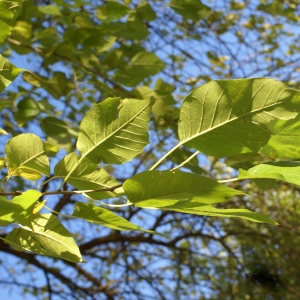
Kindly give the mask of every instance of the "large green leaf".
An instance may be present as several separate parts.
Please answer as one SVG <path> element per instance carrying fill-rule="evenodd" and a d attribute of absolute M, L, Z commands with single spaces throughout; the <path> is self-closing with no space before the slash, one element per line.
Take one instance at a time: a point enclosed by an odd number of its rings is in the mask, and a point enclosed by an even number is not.
<path fill-rule="evenodd" d="M 153 99 L 141 100 L 131 99 L 109 98 L 103 102 L 94 106 L 86 115 L 83 119 L 80 125 L 80 129 L 77 144 L 77 149 L 81 152 L 82 156 L 87 158 L 93 162 L 98 164 L 101 160 L 106 163 L 114 163 L 119 164 L 129 161 L 143 150 L 148 142 L 148 126 Z"/>
<path fill-rule="evenodd" d="M 250 179 L 267 178 L 279 180 L 288 182 L 293 184 L 300 185 L 300 161 L 279 161 L 277 162 L 269 162 L 258 165 L 246 171 L 242 169 L 239 170 L 239 174 L 238 179 Z"/>
<path fill-rule="evenodd" d="M 22 71 L 24 71 L 24 69 L 17 68 L 17 67 L 12 64 L 4 57 L 0 54 L 0 93 L 10 84 L 11 84 Z"/>
<path fill-rule="evenodd" d="M 74 186 L 79 190 L 92 190 L 104 188 L 109 188 L 120 184 L 114 179 L 102 168 L 99 171 L 98 165 L 93 163 L 89 160 L 85 158 L 81 160 L 80 164 L 78 165 L 80 158 L 76 153 L 70 153 L 61 160 L 55 167 L 54 171 L 54 175 L 56 178 L 60 178 L 64 179 L 74 168 L 74 170 L 71 175 L 68 177 L 67 182 Z M 108 191 L 103 192 L 98 192 L 88 193 L 89 197 L 96 199 L 102 199 L 107 198 L 116 197 L 115 193 Z"/>
<path fill-rule="evenodd" d="M 25 250 L 39 254 L 60 258 L 73 262 L 83 262 L 80 252 L 72 236 L 66 228 L 61 224 L 56 216 L 49 214 L 38 214 L 33 217 L 32 222 L 32 230 L 29 228 L 16 228 L 7 235 L 4 241 L 9 244 L 15 249 L 19 251 L 23 251 Z"/>
<path fill-rule="evenodd" d="M 142 231 L 153 234 L 157 234 L 156 232 L 149 230 L 144 229 L 139 226 L 132 223 L 128 221 L 122 217 L 108 210 L 101 207 L 89 204 L 83 203 L 76 203 L 74 209 L 73 216 L 80 218 L 93 223 L 117 230 L 134 231 Z"/>
<path fill-rule="evenodd" d="M 125 181 L 123 188 L 128 199 L 133 203 L 140 206 L 145 206 L 161 208 L 168 206 L 176 205 L 181 208 L 190 207 L 190 205 L 198 206 L 201 205 L 207 205 L 215 203 L 223 202 L 229 197 L 244 194 L 240 191 L 232 189 L 210 178 L 190 173 L 182 172 L 178 170 L 174 171 L 148 171 L 140 173 Z"/>
<path fill-rule="evenodd" d="M 0 196 L 0 204 L 1 208 L 0 211 L 0 226 L 5 226 L 15 222 L 19 223 L 26 226 L 31 226 L 31 218 L 36 201 L 41 197 L 41 192 L 34 190 L 28 190 L 21 195 L 16 196 L 11 200 L 9 200 L 3 196 Z"/>
<path fill-rule="evenodd" d="M 284 84 L 276 80 L 261 78 L 255 79 L 219 80 L 209 82 L 191 92 L 185 99 L 181 109 L 179 125 L 179 133 L 180 143 L 207 154 L 219 157 L 232 156 L 244 153 L 257 153 L 268 141 L 270 137 L 270 132 L 268 126 L 271 121 L 281 119 L 289 120 L 295 117 L 299 108 L 299 92 L 295 90 L 287 88 Z"/>
<path fill-rule="evenodd" d="M 198 215 L 208 216 L 221 217 L 228 217 L 226 218 L 235 217 L 242 218 L 254 222 L 263 223 L 267 223 L 272 225 L 281 226 L 276 222 L 272 220 L 267 216 L 261 213 L 253 212 L 250 211 L 246 209 L 219 209 L 212 206 L 202 206 L 187 208 L 177 208 L 173 206 L 168 207 L 168 206 L 165 207 L 160 209 L 166 210 L 170 210 L 178 212 L 191 214 Z"/>
<path fill-rule="evenodd" d="M 140 173 L 125 181 L 123 188 L 129 200 L 137 206 L 143 208 L 167 210 L 198 215 L 229 217 L 238 217 L 250 220 L 256 222 L 268 223 L 274 225 L 279 225 L 263 214 L 255 213 L 245 209 L 217 209 L 210 204 L 224 202 L 228 197 L 244 194 L 240 191 L 234 190 L 219 183 L 212 179 L 198 175 L 177 171 L 149 171 Z"/>
<path fill-rule="evenodd" d="M 41 177 L 41 173 L 49 176 L 50 169 L 49 164 L 49 160 L 45 152 L 46 151 L 45 146 L 42 140 L 37 136 L 33 134 L 21 134 L 17 136 L 10 139 L 7 143 L 5 147 L 6 159 L 6 165 L 8 168 L 10 176 L 18 176 L 18 175 L 30 180 L 36 180 Z"/>

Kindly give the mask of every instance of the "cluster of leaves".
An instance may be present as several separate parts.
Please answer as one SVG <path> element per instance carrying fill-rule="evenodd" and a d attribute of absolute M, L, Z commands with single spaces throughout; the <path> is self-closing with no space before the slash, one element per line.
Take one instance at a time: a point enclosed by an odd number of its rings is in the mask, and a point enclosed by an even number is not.
<path fill-rule="evenodd" d="M 262 215 L 243 209 L 215 209 L 212 204 L 223 202 L 231 196 L 244 195 L 244 193 L 226 186 L 208 177 L 177 170 L 199 152 L 218 157 L 234 156 L 248 153 L 255 154 L 259 152 L 271 158 L 280 157 L 294 159 L 298 157 L 298 149 L 295 145 L 295 133 L 299 129 L 300 123 L 296 113 L 300 108 L 300 92 L 288 88 L 280 82 L 269 79 L 243 79 L 239 80 L 216 80 L 203 85 L 191 92 L 184 100 L 181 108 L 178 130 L 179 142 L 149 170 L 138 174 L 126 180 L 123 185 L 113 178 L 102 168 L 98 169 L 99 163 L 112 164 L 120 164 L 130 161 L 144 149 L 148 141 L 148 126 L 152 106 L 155 100 L 109 98 L 94 106 L 85 116 L 80 124 L 76 148 L 79 154 L 71 152 L 55 165 L 53 176 L 48 180 L 62 179 L 61 188 L 66 182 L 79 189 L 73 193 L 83 193 L 91 200 L 121 197 L 126 200 L 126 205 L 133 205 L 143 208 L 159 209 L 210 216 L 240 217 L 259 222 L 277 223 Z M 4 210 L 1 214 L 0 221 L 5 225 L 15 222 L 27 227 L 13 230 L 4 240 L 15 248 L 33 251 L 40 254 L 47 254 L 76 262 L 82 259 L 74 242 L 70 240 L 71 236 L 53 215 L 36 214 L 43 206 L 40 201 L 34 206 L 42 194 L 33 190 L 29 190 L 10 201 L 2 196 Z M 47 151 L 56 147 L 44 142 L 35 134 L 21 134 L 10 139 L 6 144 L 4 161 L 8 171 L 7 176 L 3 178 L 2 183 L 7 182 L 12 176 L 19 176 L 31 180 L 37 180 L 43 175 L 50 176 L 50 169 Z M 72 216 L 120 230 L 144 230 L 103 208 L 93 204 L 76 203 Z M 300 165 L 296 162 L 277 161 L 258 165 L 248 171 L 242 171 L 237 179 L 262 178 L 273 178 L 297 184 L 297 172 Z M 153 171 L 155 167 L 172 152 L 183 145 L 198 150 L 173 170 Z M 4 58 L 6 70 L 15 70 Z M 59 189 L 53 193 L 65 192 Z"/>
<path fill-rule="evenodd" d="M 249 4 L 230 1 L 230 14 L 217 7 L 210 7 L 198 1 L 119 2 L 111 1 L 95 3 L 80 1 L 69 3 L 62 1 L 36 5 L 31 1 L 0 1 L 0 35 L 1 49 L 4 56 L 0 56 L 0 92 L 4 93 L 0 106 L 3 116 L 0 133 L 11 138 L 3 143 L 1 167 L 0 226 L 7 226 L 1 239 L 13 248 L 2 246 L 8 254 L 23 250 L 72 262 L 83 262 L 82 253 L 92 259 L 99 258 L 98 254 L 90 254 L 90 248 L 113 241 L 122 243 L 137 242 L 171 248 L 173 265 L 178 264 L 178 277 L 183 284 L 177 286 L 176 294 L 179 299 L 186 288 L 185 283 L 198 278 L 193 272 L 185 276 L 186 261 L 194 260 L 202 265 L 200 272 L 210 280 L 209 270 L 213 262 L 203 261 L 189 249 L 200 247 L 189 232 L 194 228 L 202 238 L 204 247 L 209 239 L 216 240 L 214 235 L 201 232 L 208 216 L 221 217 L 236 217 L 256 222 L 278 225 L 276 215 L 269 219 L 269 210 L 257 212 L 255 205 L 248 203 L 261 197 L 252 184 L 275 179 L 285 183 L 292 191 L 298 183 L 299 153 L 298 139 L 300 122 L 298 114 L 300 106 L 300 93 L 279 81 L 265 78 L 228 79 L 234 77 L 275 76 L 291 86 L 299 87 L 293 76 L 284 76 L 297 57 L 298 42 L 289 31 L 298 20 L 296 3 L 273 3 Z M 73 232 L 65 225 L 82 220 L 112 229 L 106 239 L 83 244 L 84 229 Z M 25 55 L 32 62 L 27 68 L 35 73 L 15 67 L 5 56 Z M 252 43 L 253 33 L 259 34 L 255 47 L 238 48 L 235 54 L 225 40 L 243 42 L 249 37 L 248 44 Z M 263 278 L 272 278 L 274 287 L 285 285 L 260 267 L 256 267 L 248 277 L 257 284 L 259 274 L 268 274 Z M 147 227 L 131 220 L 138 213 L 147 215 L 147 211 L 154 212 L 154 225 Z M 289 42 L 290 61 L 282 62 L 278 39 L 285 37 Z M 177 213 L 190 224 L 181 236 L 175 238 Z M 192 52 L 184 48 L 184 42 L 193 45 L 196 39 L 205 45 L 198 54 L 196 46 Z M 23 83 L 14 89 L 6 89 L 22 71 Z M 77 271 L 96 286 L 100 285 L 98 280 L 77 267 Z M 211 161 L 211 168 L 199 168 L 199 156 Z M 137 238 L 124 235 L 113 230 L 142 232 Z M 127 252 L 114 250 L 107 257 L 118 259 Z M 38 267 L 40 263 L 25 253 L 22 257 Z M 269 47 L 254 58 L 250 50 Z M 218 241 L 232 255 L 225 241 L 226 233 Z M 244 288 L 232 290 L 232 295 L 243 296 Z M 171 230 L 161 222 L 165 217 L 170 217 Z M 224 170 L 224 166 L 240 169 L 236 179 L 233 169 Z M 285 17 L 290 28 L 286 29 L 279 20 Z M 133 272 L 144 268 L 135 260 L 135 270 L 127 269 Z M 78 289 L 64 277 L 63 281 L 72 289 Z M 243 236 L 256 230 L 250 224 Z M 79 298 L 93 292 L 82 289 Z M 62 279 L 50 268 L 44 271 Z M 190 74 L 197 65 L 197 78 Z M 58 195 L 62 195 L 56 206 L 52 205 Z M 222 290 L 220 281 L 212 290 Z M 61 209 L 68 204 L 70 209 L 62 213 Z M 153 143 L 153 132 L 157 135 L 157 144 Z M 110 293 L 103 286 L 103 291 L 109 299 Z M 224 80 L 211 80 L 216 77 L 229 78 Z M 210 221 L 210 226 L 215 226 L 218 221 Z M 124 172 L 117 166 L 125 164 Z M 250 68 L 254 63 L 258 65 L 257 69 Z M 185 72 L 183 65 L 191 66 Z M 245 209 L 243 205 L 251 206 L 251 210 Z M 176 257 L 176 251 L 180 251 L 181 257 Z M 128 169 L 133 169 L 132 174 L 128 175 Z M 262 187 L 266 194 L 269 187 Z"/>

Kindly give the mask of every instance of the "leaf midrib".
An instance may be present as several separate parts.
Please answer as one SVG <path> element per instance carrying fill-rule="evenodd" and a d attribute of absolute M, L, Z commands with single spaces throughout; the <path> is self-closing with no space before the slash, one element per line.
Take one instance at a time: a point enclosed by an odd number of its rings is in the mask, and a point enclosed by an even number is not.
<path fill-rule="evenodd" d="M 280 101 L 282 102 L 277 102 L 259 109 L 248 112 L 236 117 L 232 118 L 231 119 L 209 128 L 203 131 L 199 132 L 198 132 L 192 136 L 184 140 L 180 141 L 180 145 L 182 145 L 204 134 L 214 130 L 220 127 L 225 125 L 249 115 L 260 112 L 261 110 L 262 112 L 266 109 L 282 104 L 284 102 Z M 283 93 L 285 91 L 284 89 Z"/>

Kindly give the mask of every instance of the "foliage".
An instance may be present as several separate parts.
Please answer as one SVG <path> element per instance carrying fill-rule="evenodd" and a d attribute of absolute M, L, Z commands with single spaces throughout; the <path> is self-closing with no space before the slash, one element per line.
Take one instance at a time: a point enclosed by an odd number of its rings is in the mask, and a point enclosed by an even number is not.
<path fill-rule="evenodd" d="M 297 271 L 285 255 L 295 258 L 298 240 L 277 227 L 293 228 L 297 224 L 298 174 L 299 163 L 300 93 L 295 75 L 299 43 L 292 31 L 299 21 L 298 4 L 290 0 L 282 3 L 225 1 L 221 7 L 200 1 L 61 1 L 41 2 L 21 1 L 0 1 L 0 83 L 2 120 L 0 130 L 2 147 L 1 151 L 0 224 L 3 228 L 1 237 L 1 251 L 20 258 L 43 271 L 47 280 L 42 290 L 37 283 L 24 285 L 24 291 L 68 299 L 179 299 L 192 296 L 196 299 L 216 299 L 225 294 L 231 299 L 258 299 L 262 297 L 292 299 L 299 296 L 296 286 Z M 285 267 L 290 277 L 283 279 L 279 276 Z M 21 65 L 21 56 L 29 61 L 20 68 L 12 64 Z M 264 249 L 265 243 L 275 246 L 273 250 Z M 281 47 L 279 40 L 285 38 L 288 44 Z M 282 59 L 282 51 L 288 52 L 289 57 Z M 90 265 L 75 264 L 87 261 Z M 78 285 L 76 275 L 81 281 Z"/>

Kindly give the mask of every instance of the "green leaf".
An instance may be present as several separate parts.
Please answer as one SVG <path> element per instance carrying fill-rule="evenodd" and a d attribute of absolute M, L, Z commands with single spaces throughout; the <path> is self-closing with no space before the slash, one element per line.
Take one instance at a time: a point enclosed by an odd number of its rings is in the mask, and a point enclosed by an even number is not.
<path fill-rule="evenodd" d="M 0 54 L 0 93 L 10 84 L 11 84 L 22 71 L 24 71 L 24 69 L 17 68 L 17 67 L 12 64 L 4 57 Z"/>
<path fill-rule="evenodd" d="M 300 161 L 279 161 L 277 162 L 269 162 L 258 165 L 246 171 L 242 169 L 239 170 L 239 174 L 238 179 L 249 179 L 266 178 L 279 180 L 288 182 L 293 184 L 300 185 Z"/>
<path fill-rule="evenodd" d="M 65 74 L 61 72 L 56 72 L 54 73 L 52 78 L 49 79 L 49 78 L 32 74 L 32 73 L 27 72 L 23 74 L 23 79 L 27 82 L 37 87 L 39 87 L 43 88 L 56 99 L 58 99 L 63 96 L 67 96 L 71 90 L 75 87 L 74 83 L 70 80 L 67 79 Z"/>
<path fill-rule="evenodd" d="M 144 229 L 139 226 L 132 223 L 128 221 L 122 217 L 104 208 L 84 203 L 75 203 L 74 209 L 73 216 L 80 218 L 93 223 L 117 230 L 134 231 L 141 231 L 153 234 L 158 234 L 154 231 Z"/>
<path fill-rule="evenodd" d="M 77 144 L 77 149 L 81 152 L 82 156 L 87 158 L 97 164 L 102 160 L 105 163 L 114 163 L 119 164 L 129 161 L 143 150 L 148 142 L 148 126 L 153 99 L 144 100 L 128 99 L 120 100 L 120 98 L 109 98 L 99 104 L 95 105 L 86 115 L 81 122 L 79 132 Z"/>
<path fill-rule="evenodd" d="M 271 133 L 271 137 L 265 147 L 260 151 L 264 154 L 274 159 L 279 157 L 281 158 L 300 159 L 300 144 L 299 140 L 300 136 L 300 114 L 297 117 L 291 120 L 281 120 L 270 122 L 269 129 Z"/>
<path fill-rule="evenodd" d="M 9 1 L 0 1 L 0 43 L 4 42 L 7 37 L 11 34 L 12 27 L 10 26 L 13 26 L 16 19 L 21 12 L 22 8 L 22 0 L 21 1 L 19 0 L 11 1 L 7 0 Z"/>
<path fill-rule="evenodd" d="M 191 205 L 197 206 L 223 202 L 229 197 L 237 195 L 245 195 L 240 191 L 234 190 L 207 177 L 175 170 L 176 171 L 148 171 L 140 173 L 125 181 L 123 188 L 129 201 L 141 207 L 154 207 L 161 208 L 175 206 L 178 208 L 184 208 Z"/>
<path fill-rule="evenodd" d="M 236 217 L 252 221 L 253 222 L 263 223 L 267 223 L 273 225 L 280 226 L 280 224 L 272 220 L 267 216 L 261 213 L 253 212 L 250 211 L 246 209 L 219 209 L 212 206 L 200 206 L 196 207 L 180 209 L 177 209 L 173 207 L 170 207 L 170 210 L 179 212 L 184 213 L 199 215 L 219 217 L 225 217 L 229 218 L 232 217 Z M 168 209 L 168 207 L 164 207 L 163 209 Z"/>
<path fill-rule="evenodd" d="M 80 158 L 77 154 L 71 153 L 66 156 L 55 166 L 54 173 L 54 177 L 63 179 L 71 172 L 73 173 L 68 177 L 67 182 L 75 187 L 79 190 L 92 190 L 106 188 L 110 188 L 120 184 L 114 179 L 102 168 L 99 171 L 98 165 L 93 163 L 89 160 L 85 158 L 80 161 Z M 88 196 L 94 199 L 100 199 L 116 197 L 116 193 L 108 191 L 98 192 L 87 193 Z M 81 164 L 78 164 L 79 160 Z M 72 172 L 73 168 L 75 170 Z"/>
<path fill-rule="evenodd" d="M 123 184 L 123 188 L 128 199 L 137 206 L 142 208 L 167 210 L 198 215 L 232 217 L 238 217 L 250 220 L 256 222 L 268 223 L 274 225 L 280 225 L 261 213 L 255 213 L 245 209 L 220 209 L 214 208 L 211 204 L 223 202 L 230 197 L 240 195 L 245 195 L 240 191 L 234 190 L 219 183 L 212 179 L 198 175 L 177 171 L 149 171 L 138 174 L 129 179 Z"/>
<path fill-rule="evenodd" d="M 158 73 L 164 69 L 165 65 L 163 61 L 153 53 L 144 51 L 143 51 L 136 54 L 131 60 L 128 66 L 122 70 L 118 69 L 115 74 L 115 79 L 119 82 L 125 85 L 130 86 L 135 86 L 141 81 L 146 78 L 154 75 Z"/>
<path fill-rule="evenodd" d="M 270 79 L 259 78 L 257 79 L 217 80 L 203 85 L 190 93 L 185 99 L 181 108 L 179 124 L 179 135 L 180 143 L 209 155 L 219 157 L 232 156 L 244 153 L 257 153 L 268 141 L 270 137 L 270 132 L 268 128 L 269 123 L 274 120 L 294 118 L 296 114 L 295 107 L 300 104 L 296 96 L 300 92 L 287 88 L 283 83 Z"/>
<path fill-rule="evenodd" d="M 175 12 L 179 14 L 183 17 L 194 21 L 198 21 L 209 16 L 211 11 L 211 10 L 208 6 L 204 5 L 201 1 L 197 0 L 171 0 L 170 2 L 170 6 Z"/>
<path fill-rule="evenodd" d="M 16 222 L 26 226 L 31 226 L 31 219 L 35 205 L 36 201 L 43 195 L 39 191 L 33 190 L 28 190 L 19 196 L 15 196 L 12 200 L 9 200 L 3 196 L 0 196 L 0 204 L 1 208 L 0 213 L 0 226 L 6 226 L 12 223 Z"/>
<path fill-rule="evenodd" d="M 136 9 L 138 14 L 139 15 L 145 20 L 148 22 L 155 20 L 157 16 L 155 11 L 153 10 L 151 6 L 147 1 L 143 1 L 138 5 Z"/>
<path fill-rule="evenodd" d="M 47 141 L 52 144 L 56 146 L 59 149 L 64 149 L 69 152 L 72 150 L 73 146 L 72 140 L 70 136 L 69 129 L 69 127 L 64 121 L 54 117 L 49 116 L 51 117 L 47 117 L 42 120 L 41 125 L 43 130 L 47 136 Z"/>
<path fill-rule="evenodd" d="M 41 173 L 49 176 L 50 169 L 49 164 L 49 159 L 45 153 L 45 149 L 43 141 L 37 136 L 33 134 L 21 134 L 17 136 L 10 139 L 7 143 L 5 147 L 6 159 L 6 165 L 8 168 L 10 176 L 21 176 L 29 180 L 36 180 L 41 177 Z"/>
<path fill-rule="evenodd" d="M 24 124 L 28 121 L 34 119 L 41 111 L 37 103 L 34 99 L 30 98 L 25 98 L 20 101 L 17 106 L 17 110 L 15 116 L 19 126 L 25 125 Z"/>
<path fill-rule="evenodd" d="M 104 5 L 100 6 L 97 10 L 97 17 L 101 20 L 107 20 L 111 21 L 112 20 L 116 20 L 121 18 L 125 16 L 130 10 L 128 7 L 120 3 L 112 1 L 108 1 L 104 7 Z"/>
<path fill-rule="evenodd" d="M 60 11 L 60 7 L 58 6 L 47 5 L 43 6 L 38 6 L 38 11 L 44 14 L 52 16 L 62 16 L 61 12 Z"/>
<path fill-rule="evenodd" d="M 80 252 L 72 236 L 66 228 L 61 224 L 56 216 L 49 214 L 41 214 L 33 216 L 32 223 L 32 231 L 28 228 L 16 228 L 5 237 L 4 241 L 9 244 L 15 249 L 19 251 L 23 251 L 25 250 L 42 255 L 46 255 L 63 259 L 73 262 L 83 262 Z"/>

